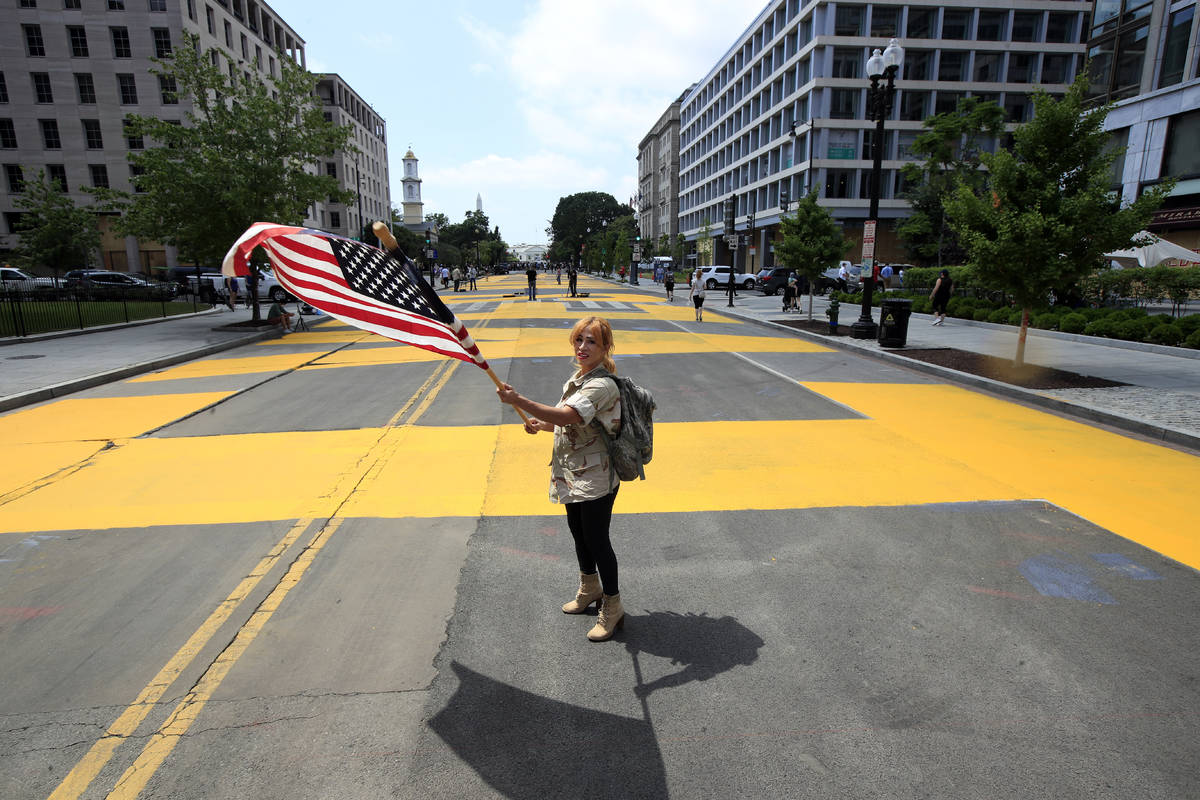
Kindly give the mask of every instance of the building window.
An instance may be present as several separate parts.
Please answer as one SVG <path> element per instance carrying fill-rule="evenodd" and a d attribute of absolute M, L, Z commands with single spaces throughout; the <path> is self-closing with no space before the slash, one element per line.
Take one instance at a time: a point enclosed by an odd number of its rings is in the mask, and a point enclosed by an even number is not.
<path fill-rule="evenodd" d="M 74 76 L 76 81 L 78 101 L 81 104 L 90 105 L 97 103 L 93 77 L 90 73 L 76 73 Z"/>
<path fill-rule="evenodd" d="M 109 180 L 106 166 L 102 164 L 90 164 L 89 169 L 92 187 L 103 188 L 109 188 Z"/>
<path fill-rule="evenodd" d="M 17 140 L 12 119 L 0 119 L 0 148 L 5 149 L 13 149 L 17 148 Z"/>
<path fill-rule="evenodd" d="M 81 9 L 81 0 L 64 0 L 64 9 Z"/>
<path fill-rule="evenodd" d="M 166 28 L 152 28 L 152 35 L 155 53 L 156 57 L 162 59 L 169 58 L 172 54 L 172 46 L 170 34 L 170 30 Z"/>
<path fill-rule="evenodd" d="M 178 105 L 177 83 L 174 76 L 159 75 L 158 80 L 162 105 Z"/>
<path fill-rule="evenodd" d="M 943 50 L 940 56 L 938 74 L 938 81 L 962 81 L 965 57 L 965 52 Z"/>
<path fill-rule="evenodd" d="M 5 169 L 7 180 L 8 189 L 11 194 L 20 194 L 24 192 L 24 186 L 23 171 L 21 165 L 11 164 L 6 164 Z"/>
<path fill-rule="evenodd" d="M 336 162 L 326 162 L 326 174 L 330 177 L 337 178 L 337 167 Z"/>
<path fill-rule="evenodd" d="M 1006 80 L 1010 83 L 1035 83 L 1035 77 L 1036 55 L 1031 53 L 1014 53 L 1009 54 Z"/>
<path fill-rule="evenodd" d="M 333 116 L 332 112 L 325 111 L 327 112 L 323 112 L 323 117 L 326 122 L 333 122 Z"/>
<path fill-rule="evenodd" d="M 973 11 L 964 9 L 946 9 L 943 16 L 942 39 L 963 40 L 970 38 L 970 30 Z"/>
<path fill-rule="evenodd" d="M 860 67 L 864 61 L 861 48 L 835 47 L 833 56 L 831 77 L 838 78 L 860 78 Z"/>
<path fill-rule="evenodd" d="M 905 51 L 903 67 L 905 80 L 930 80 L 932 76 L 933 51 L 921 50 Z"/>
<path fill-rule="evenodd" d="M 20 0 L 19 5 L 20 8 L 36 8 L 36 0 Z"/>
<path fill-rule="evenodd" d="M 39 104 L 51 104 L 54 102 L 52 88 L 49 73 L 44 73 L 36 72 L 31 74 L 34 90 L 35 98 L 35 102 Z"/>
<path fill-rule="evenodd" d="M 1075 43 L 1077 39 L 1076 35 L 1077 19 L 1078 15 L 1074 13 L 1049 13 L 1046 31 L 1046 41 L 1057 43 Z"/>
<path fill-rule="evenodd" d="M 225 43 L 227 47 L 232 47 L 232 29 L 231 24 L 228 20 L 224 20 L 223 23 Z"/>
<path fill-rule="evenodd" d="M 903 90 L 900 101 L 900 114 L 899 119 L 906 121 L 922 121 L 928 116 L 929 92 L 922 91 Z"/>
<path fill-rule="evenodd" d="M 66 174 L 65 165 L 49 164 L 47 167 L 47 176 L 52 187 L 56 187 L 60 192 L 65 193 L 69 191 Z"/>
<path fill-rule="evenodd" d="M 1040 84 L 1062 84 L 1069 83 L 1072 79 L 1070 74 L 1072 70 L 1073 58 L 1072 54 L 1047 54 L 1043 56 Z"/>
<path fill-rule="evenodd" d="M 4 77 L 4 73 L 0 71 L 0 104 L 9 104 L 9 99 L 6 82 Z"/>
<path fill-rule="evenodd" d="M 72 57 L 89 57 L 89 52 L 85 28 L 82 26 L 68 26 L 67 28 Z"/>
<path fill-rule="evenodd" d="M 1110 0 L 1098 4 L 1093 14 L 1092 25 L 1093 40 L 1088 50 L 1089 68 L 1089 95 L 1103 102 L 1113 101 L 1138 94 L 1149 32 L 1149 14 L 1151 6 L 1147 0 Z"/>
<path fill-rule="evenodd" d="M 1040 40 L 1041 26 L 1043 16 L 1042 12 L 1018 11 L 1014 13 L 1010 40 L 1018 42 L 1035 42 Z"/>
<path fill-rule="evenodd" d="M 831 90 L 831 100 L 830 117 L 836 119 L 854 119 L 858 117 L 858 103 L 859 91 L 855 89 L 836 88 Z"/>
<path fill-rule="evenodd" d="M 121 105 L 136 105 L 138 101 L 135 77 L 133 74 L 118 74 L 117 77 L 120 101 Z"/>
<path fill-rule="evenodd" d="M 84 133 L 85 142 L 88 149 L 103 149 L 103 141 L 100 121 L 92 119 L 84 119 L 82 122 Z"/>
<path fill-rule="evenodd" d="M 27 56 L 34 57 L 45 57 L 45 51 L 44 43 L 39 25 L 34 24 L 32 25 L 22 25 L 25 39 Z"/>
<path fill-rule="evenodd" d="M 24 212 L 5 212 L 4 217 L 9 233 L 19 233 L 23 226 L 23 221 Z"/>
<path fill-rule="evenodd" d="M 149 0 L 149 11 L 154 12 L 167 12 L 167 4 L 166 0 Z"/>
<path fill-rule="evenodd" d="M 1008 11 L 981 10 L 976 36 L 976 40 L 987 41 L 1004 41 L 1008 18 Z"/>
<path fill-rule="evenodd" d="M 947 91 L 938 91 L 936 97 L 934 111 L 935 114 L 951 113 L 956 111 L 959 100 L 965 95 L 961 92 Z"/>
<path fill-rule="evenodd" d="M 1005 118 L 1007 122 L 1020 123 L 1028 121 L 1032 109 L 1032 105 L 1027 95 L 1021 93 L 1007 92 L 1004 101 Z"/>
<path fill-rule="evenodd" d="M 214 12 L 211 7 L 206 6 L 206 26 L 209 34 L 215 36 L 215 23 Z"/>
<path fill-rule="evenodd" d="M 931 39 L 936 38 L 935 34 L 937 14 L 937 9 L 931 8 L 920 8 L 914 7 L 909 9 L 907 25 L 907 39 Z"/>
<path fill-rule="evenodd" d="M 1200 140 L 1200 110 L 1193 110 L 1170 118 L 1167 138 L 1164 150 L 1163 165 L 1161 175 L 1172 176 L 1200 175 L 1200 148 L 1196 148 L 1196 142 Z"/>
<path fill-rule="evenodd" d="M 336 229 L 341 228 L 341 221 L 340 212 L 336 211 L 329 211 L 330 227 Z"/>
<path fill-rule="evenodd" d="M 124 0 L 108 0 L 108 10 L 113 11 L 121 11 L 125 10 Z"/>
<path fill-rule="evenodd" d="M 858 6 L 842 4 L 837 5 L 835 20 L 835 36 L 863 36 L 863 26 L 864 6 Z"/>
<path fill-rule="evenodd" d="M 879 5 L 873 5 L 871 19 L 871 36 L 890 38 L 899 36 L 899 8 Z"/>
<path fill-rule="evenodd" d="M 1189 37 L 1195 10 L 1194 5 L 1171 14 L 1164 47 L 1158 89 L 1181 82 L 1184 78 L 1185 62 Z"/>
<path fill-rule="evenodd" d="M 129 133 L 130 124 L 128 120 L 122 120 L 122 125 L 125 132 L 126 143 L 129 150 L 139 150 L 144 149 L 144 141 L 142 136 Z"/>
<path fill-rule="evenodd" d="M 991 83 L 1000 81 L 1000 71 L 1003 54 L 996 52 L 976 52 L 974 60 L 974 78 L 975 82 Z"/>
<path fill-rule="evenodd" d="M 132 163 L 129 167 L 130 182 L 135 193 L 144 193 L 145 189 L 140 184 L 140 178 L 145 172 L 144 167 Z"/>
<path fill-rule="evenodd" d="M 58 125 L 56 120 L 39 120 L 39 124 L 41 131 L 45 149 L 61 149 L 61 140 L 59 132 Z"/>
<path fill-rule="evenodd" d="M 187 0 L 187 11 L 189 19 L 193 21 L 197 21 L 197 14 L 196 9 L 195 0 Z"/>
<path fill-rule="evenodd" d="M 131 58 L 132 54 L 130 41 L 127 28 L 123 27 L 112 27 L 110 30 L 114 58 Z"/>
<path fill-rule="evenodd" d="M 854 170 L 845 170 L 827 169 L 826 176 L 825 196 L 829 198 L 842 199 L 850 198 L 854 183 Z"/>

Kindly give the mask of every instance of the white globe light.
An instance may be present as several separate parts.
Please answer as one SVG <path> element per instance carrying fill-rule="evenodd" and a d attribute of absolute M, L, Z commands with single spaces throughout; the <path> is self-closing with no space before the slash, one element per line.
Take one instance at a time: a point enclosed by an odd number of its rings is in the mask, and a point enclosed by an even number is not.
<path fill-rule="evenodd" d="M 879 49 L 875 49 L 872 55 L 867 61 L 866 68 L 868 78 L 875 78 L 883 75 L 884 69 L 884 59 Z"/>
<path fill-rule="evenodd" d="M 883 57 L 885 68 L 890 67 L 899 68 L 903 61 L 904 51 L 895 38 L 893 38 L 884 52 Z"/>

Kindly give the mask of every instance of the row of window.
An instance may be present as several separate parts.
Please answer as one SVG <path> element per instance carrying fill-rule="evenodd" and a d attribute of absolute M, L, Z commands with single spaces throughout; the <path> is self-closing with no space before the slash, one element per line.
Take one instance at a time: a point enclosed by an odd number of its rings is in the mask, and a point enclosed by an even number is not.
<path fill-rule="evenodd" d="M 63 150 L 62 138 L 58 119 L 39 119 L 37 121 L 44 150 Z M 80 119 L 83 145 L 89 150 L 104 150 L 104 141 L 100 120 L 92 119 Z M 19 144 L 16 129 L 12 119 L 0 118 L 0 149 L 18 149 Z M 139 150 L 144 148 L 144 137 L 124 134 L 127 148 L 131 150 Z M 123 127 L 128 125 L 126 121 L 122 120 Z"/>
<path fill-rule="evenodd" d="M 65 29 L 65 41 L 72 57 L 85 58 L 91 57 L 87 27 L 80 25 L 67 25 Z M 128 27 L 111 25 L 108 29 L 112 58 L 125 59 L 133 58 L 133 49 Z M 47 51 L 41 24 L 22 24 L 27 57 L 47 57 Z M 169 28 L 150 28 L 154 56 L 158 58 L 169 58 L 173 51 Z"/>
<path fill-rule="evenodd" d="M 36 104 L 53 104 L 55 100 L 54 84 L 50 73 L 40 72 L 30 73 L 34 100 Z M 116 80 L 117 98 L 120 105 L 137 105 L 139 101 L 136 76 L 132 73 L 119 73 L 114 76 Z M 74 73 L 76 103 L 80 105 L 97 105 L 97 92 L 93 75 L 89 73 Z M 157 80 L 160 101 L 162 105 L 177 105 L 179 101 L 176 79 L 172 76 L 158 75 Z M 10 103 L 7 81 L 4 73 L 0 73 L 0 105 Z"/>
<path fill-rule="evenodd" d="M 23 166 L 15 164 L 5 164 L 3 168 L 5 173 L 8 192 L 13 195 L 22 194 L 25 190 L 25 176 Z M 70 191 L 66 167 L 61 164 L 46 164 L 43 171 L 52 186 L 56 186 L 60 192 L 66 193 Z M 110 188 L 108 167 L 104 164 L 87 164 L 89 185 L 98 188 Z M 129 176 L 137 191 L 134 179 L 143 173 L 143 169 L 135 165 L 129 165 Z"/>
<path fill-rule="evenodd" d="M 146 0 L 149 12 L 167 12 L 167 0 Z M 107 0 L 107 9 L 111 11 L 122 11 L 126 10 L 125 0 Z M 81 9 L 81 0 L 63 0 L 62 8 L 67 9 Z M 19 8 L 38 8 L 37 0 L 19 0 Z"/>

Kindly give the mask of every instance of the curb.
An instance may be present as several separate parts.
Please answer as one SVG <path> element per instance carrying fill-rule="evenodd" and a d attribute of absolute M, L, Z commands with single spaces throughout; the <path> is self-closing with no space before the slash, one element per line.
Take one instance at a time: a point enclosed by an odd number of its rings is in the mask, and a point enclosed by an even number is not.
<path fill-rule="evenodd" d="M 273 329 L 240 337 L 148 361 L 142 362 L 14 395 L 0 397 L 0 412 L 6 411 L 59 397 L 79 391 L 159 369 L 270 338 L 278 338 L 278 330 Z"/>
<path fill-rule="evenodd" d="M 776 330 L 781 330 L 833 348 L 874 358 L 889 364 L 932 375 L 977 389 L 981 389 L 1064 415 L 1099 423 L 1165 443 L 1200 451 L 1200 436 L 1174 428 L 1136 420 L 1080 403 L 1071 403 L 1042 395 L 1024 388 L 894 354 L 885 350 L 876 350 L 801 330 L 760 318 L 714 309 L 719 314 L 723 313 L 741 320 Z"/>

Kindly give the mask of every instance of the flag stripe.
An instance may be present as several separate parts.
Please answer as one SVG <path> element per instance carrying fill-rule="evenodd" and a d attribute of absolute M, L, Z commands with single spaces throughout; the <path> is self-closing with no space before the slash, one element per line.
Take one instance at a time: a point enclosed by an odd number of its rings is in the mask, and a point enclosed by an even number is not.
<path fill-rule="evenodd" d="M 253 225 L 235 242 L 223 261 L 222 272 L 227 275 L 249 275 L 248 255 L 257 247 L 263 247 L 282 286 L 295 296 L 348 324 L 413 346 L 472 363 L 488 370 L 488 365 L 467 330 L 402 254 L 390 255 L 374 247 L 342 237 L 310 229 L 260 222 Z"/>

